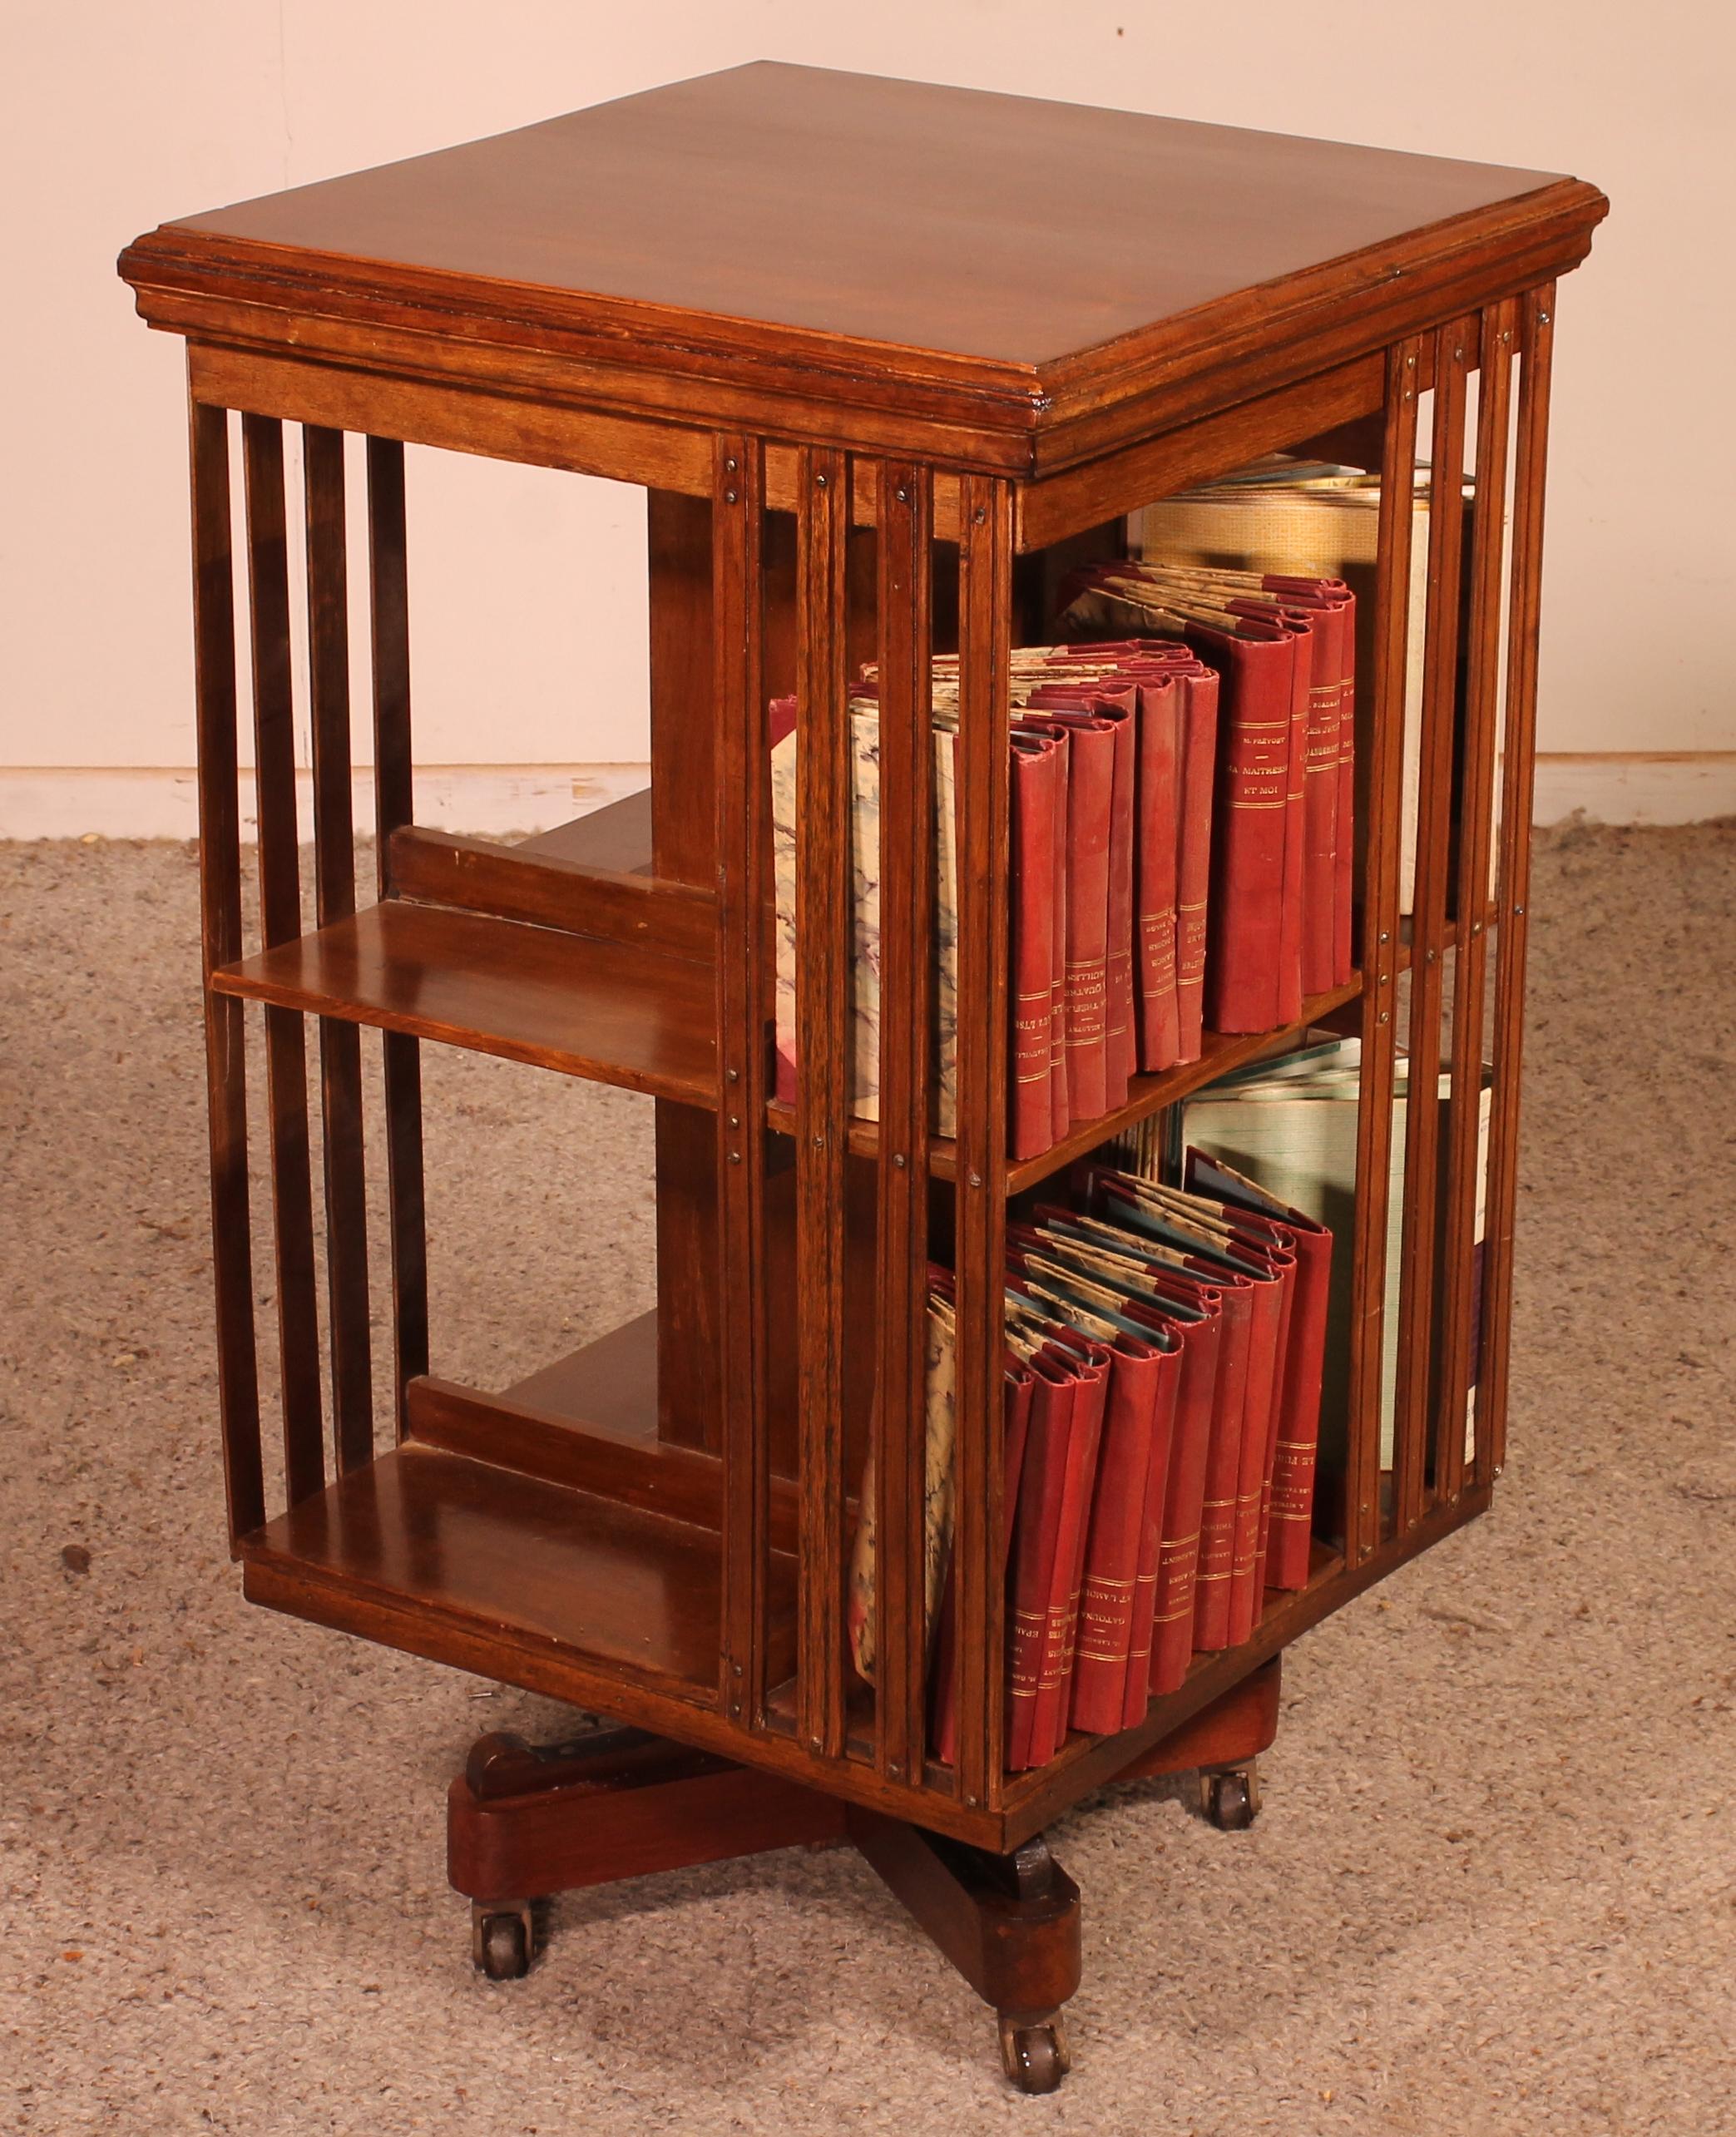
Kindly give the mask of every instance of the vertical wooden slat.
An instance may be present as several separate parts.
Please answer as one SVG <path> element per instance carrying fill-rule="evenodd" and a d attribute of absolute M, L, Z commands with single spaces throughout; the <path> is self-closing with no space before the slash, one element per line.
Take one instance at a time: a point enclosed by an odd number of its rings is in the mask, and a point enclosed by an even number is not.
<path fill-rule="evenodd" d="M 1417 1521 L 1424 1507 L 1438 1205 L 1440 1032 L 1452 823 L 1452 789 L 1458 655 L 1467 327 L 1456 321 L 1438 331 L 1435 350 L 1428 585 L 1409 1014 L 1404 1209 L 1396 1403 L 1394 1503 L 1400 1532 Z"/>
<path fill-rule="evenodd" d="M 1378 1540 L 1382 1391 L 1397 958 L 1400 832 L 1420 341 L 1395 345 L 1387 359 L 1377 571 L 1372 722 L 1368 740 L 1367 826 L 1362 891 L 1362 1052 L 1353 1265 L 1353 1309 L 1344 1519 L 1347 1562 L 1353 1566 L 1367 1557 Z"/>
<path fill-rule="evenodd" d="M 263 943 L 268 947 L 292 940 L 301 932 L 286 518 L 281 424 L 250 413 L 242 417 L 253 686 L 256 804 Z M 291 1506 L 319 1491 L 324 1482 L 324 1433 L 304 1018 L 296 1012 L 268 1006 L 264 1012 L 286 1496 Z"/>
<path fill-rule="evenodd" d="M 1453 999 L 1450 1129 L 1442 1241 L 1441 1328 L 1437 1345 L 1435 1464 L 1437 1497 L 1453 1501 L 1461 1494 L 1464 1477 L 1478 1165 L 1490 847 L 1501 639 L 1513 309 L 1505 302 L 1486 308 L 1482 317 L 1465 725 L 1460 774 L 1460 834 L 1455 906 L 1457 925 Z"/>
<path fill-rule="evenodd" d="M 1001 1800 L 1004 1768 L 1003 1597 L 1001 1562 L 1006 1125 L 1008 876 L 1008 744 L 1012 527 L 1011 487 L 999 477 L 961 477 L 958 789 L 958 999 L 957 1184 L 957 1365 L 955 1542 L 958 1708 L 957 1789 L 968 1807 Z"/>
<path fill-rule="evenodd" d="M 317 913 L 320 926 L 350 916 L 355 908 L 343 433 L 305 425 L 304 440 Z M 372 1457 L 372 1389 L 359 1028 L 351 1023 L 321 1019 L 320 1047 L 329 1301 L 336 1461 L 340 1472 L 364 1464 Z"/>
<path fill-rule="evenodd" d="M 932 473 L 919 464 L 883 461 L 878 468 L 881 943 L 877 1404 L 874 1414 L 878 1759 L 882 1771 L 893 1781 L 921 1775 L 924 1754 L 925 1575 L 924 1519 L 927 1190 L 934 824 L 931 670 Z"/>
<path fill-rule="evenodd" d="M 762 1719 L 766 1686 L 765 1584 L 769 1526 L 769 1431 L 766 1398 L 764 1188 L 767 1019 L 764 907 L 769 868 L 769 768 L 763 663 L 764 452 L 759 438 L 738 434 L 717 437 L 714 448 L 713 635 L 717 777 L 715 797 L 717 906 L 717 1010 L 721 1091 L 717 1120 L 723 1460 L 724 1465 L 720 1701 L 731 1719 L 754 1727 Z"/>
<path fill-rule="evenodd" d="M 1551 283 L 1521 299 L 1520 389 L 1516 423 L 1506 719 L 1494 1036 L 1495 1073 L 1486 1206 L 1486 1256 L 1476 1459 L 1481 1477 L 1499 1475 L 1505 1455 L 1529 875 L 1534 775 L 1538 626 L 1555 287 Z"/>
<path fill-rule="evenodd" d="M 810 1751 L 838 1757 L 843 1747 L 843 1333 L 844 1304 L 844 1173 L 853 1050 L 851 1017 L 852 917 L 851 764 L 846 682 L 848 460 L 834 449 L 804 447 L 798 457 L 797 1026 L 797 1198 L 799 1516 L 798 1730 Z"/>
<path fill-rule="evenodd" d="M 189 401 L 202 967 L 204 979 L 215 1291 L 222 1445 L 230 1546 L 263 1524 L 265 1514 L 251 1260 L 247 1154 L 244 1012 L 240 1002 L 210 991 L 212 970 L 240 957 L 242 947 L 234 587 L 226 411 Z"/>
<path fill-rule="evenodd" d="M 371 640 L 378 883 L 381 897 L 386 894 L 390 834 L 413 820 L 413 808 L 404 460 L 402 443 L 369 436 L 367 444 Z M 383 1086 L 394 1340 L 393 1391 L 398 1437 L 406 1431 L 405 1384 L 428 1369 L 429 1334 L 419 1041 L 407 1033 L 383 1033 Z"/>

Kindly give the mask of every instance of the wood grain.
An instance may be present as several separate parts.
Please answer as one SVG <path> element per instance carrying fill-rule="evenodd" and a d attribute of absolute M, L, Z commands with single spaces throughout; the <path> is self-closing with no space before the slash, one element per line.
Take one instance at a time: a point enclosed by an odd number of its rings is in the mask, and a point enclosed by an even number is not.
<path fill-rule="evenodd" d="M 195 682 L 199 762 L 200 894 L 218 1368 L 218 1389 L 230 1548 L 265 1517 L 253 1294 L 247 1148 L 245 1034 L 240 1008 L 210 990 L 213 972 L 239 953 L 241 944 L 236 679 L 227 413 L 191 402 L 190 408 Z"/>
<path fill-rule="evenodd" d="M 1348 1437 L 1343 1528 L 1347 1561 L 1353 1567 L 1364 1562 L 1374 1547 L 1379 1528 L 1380 1453 L 1387 1229 L 1399 943 L 1399 826 L 1406 715 L 1408 604 L 1421 345 L 1415 339 L 1395 347 L 1387 360 L 1374 629 L 1376 661 L 1370 705 L 1358 707 L 1357 748 L 1368 769 L 1361 896 L 1363 992 L 1354 1237 L 1353 1242 Z"/>
<path fill-rule="evenodd" d="M 253 685 L 255 780 L 262 942 L 269 947 L 296 937 L 301 928 L 286 516 L 281 425 L 250 414 L 242 418 Z M 269 1007 L 265 1016 L 267 1098 L 286 1496 L 291 1504 L 321 1488 L 324 1481 L 323 1398 L 314 1253 L 304 1018 L 290 1010 Z"/>

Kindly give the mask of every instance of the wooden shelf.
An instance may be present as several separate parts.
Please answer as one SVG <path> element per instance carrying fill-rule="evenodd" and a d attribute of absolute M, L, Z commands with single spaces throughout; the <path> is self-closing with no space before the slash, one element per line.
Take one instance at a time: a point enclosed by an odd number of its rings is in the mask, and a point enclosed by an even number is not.
<path fill-rule="evenodd" d="M 1363 990 L 1359 972 L 1343 986 L 1308 998 L 1297 1023 L 1258 1034 L 1230 1036 L 1206 1032 L 1200 1058 L 1160 1074 L 1132 1078 L 1127 1103 L 1096 1119 L 1080 1123 L 1047 1150 L 1022 1160 L 1009 1160 L 1006 1177 L 1006 1192 L 1013 1195 L 1037 1184 L 1143 1120 L 1212 1081 L 1215 1077 L 1254 1058 L 1281 1040 L 1301 1031 L 1358 997 Z M 930 1144 L 930 1172 L 949 1180 L 956 1176 L 956 1143 L 949 1138 L 933 1138 Z M 852 1153 L 878 1158 L 879 1131 L 878 1122 L 853 1122 L 848 1140 Z M 794 1107 L 774 1101 L 767 1108 L 769 1125 L 781 1134 L 794 1134 Z"/>
<path fill-rule="evenodd" d="M 291 1611 L 420 1652 L 427 1643 L 394 1638 L 394 1613 L 409 1611 L 458 1637 L 542 1645 L 607 1671 L 674 1683 L 708 1700 L 715 1699 L 719 1673 L 720 1549 L 716 1532 L 410 1440 L 255 1531 L 240 1546 L 249 1593 Z M 792 1585 L 786 1580 L 773 1615 L 793 1611 Z M 292 1592 L 310 1591 L 317 1608 L 299 1605 Z"/>
<path fill-rule="evenodd" d="M 716 1106 L 715 998 L 708 968 L 650 951 L 449 908 L 388 901 L 297 939 L 216 969 L 210 977 L 213 992 L 428 1038 L 710 1109 Z"/>

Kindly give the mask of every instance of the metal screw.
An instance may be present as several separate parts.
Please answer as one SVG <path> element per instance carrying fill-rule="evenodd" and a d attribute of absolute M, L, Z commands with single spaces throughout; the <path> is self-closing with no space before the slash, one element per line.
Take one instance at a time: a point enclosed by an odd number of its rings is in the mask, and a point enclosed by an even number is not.
<path fill-rule="evenodd" d="M 726 458 L 725 463 L 725 469 L 727 472 L 731 473 L 737 472 L 739 463 L 735 458 Z"/>
<path fill-rule="evenodd" d="M 1513 908 L 1514 917 L 1523 917 L 1526 909 L 1523 904 L 1516 904 Z"/>
<path fill-rule="evenodd" d="M 729 1162 L 733 1165 L 741 1163 L 741 1154 L 737 1150 L 732 1150 L 728 1153 Z"/>
<path fill-rule="evenodd" d="M 1390 1012 L 1383 1010 L 1379 1013 L 1378 1022 L 1384 1026 L 1390 1020 Z"/>
<path fill-rule="evenodd" d="M 739 1128 L 740 1123 L 739 1116 L 731 1115 L 728 1117 L 728 1125 L 732 1128 Z"/>
<path fill-rule="evenodd" d="M 1551 322 L 1551 314 L 1546 310 L 1540 310 L 1537 316 L 1539 326 L 1547 326 Z"/>
<path fill-rule="evenodd" d="M 980 1807 L 980 1799 L 974 1796 L 970 1796 L 966 1798 L 967 1806 L 970 1808 L 976 1808 Z"/>
<path fill-rule="evenodd" d="M 908 1162 L 905 1155 L 902 1153 L 895 1153 L 893 1158 L 893 1163 L 895 1167 L 900 1169 L 904 1169 Z"/>
<path fill-rule="evenodd" d="M 1377 985 L 1383 986 L 1388 983 L 1390 975 L 1385 972 L 1382 972 L 1377 974 Z"/>
<path fill-rule="evenodd" d="M 1454 357 L 1456 361 L 1462 361 L 1464 357 L 1464 350 L 1462 347 L 1457 347 L 1454 351 Z"/>
<path fill-rule="evenodd" d="M 730 505 L 734 505 L 738 501 L 738 492 L 733 489 L 725 491 L 725 502 Z"/>
<path fill-rule="evenodd" d="M 1435 963 L 1437 960 L 1437 951 L 1432 947 L 1426 952 L 1426 961 L 1430 963 Z"/>
<path fill-rule="evenodd" d="M 1390 931 L 1382 931 L 1379 936 L 1379 943 L 1385 944 L 1390 941 Z"/>
<path fill-rule="evenodd" d="M 737 1679 L 743 1675 L 743 1665 L 739 1660 L 732 1664 L 732 1673 Z"/>
<path fill-rule="evenodd" d="M 817 1752 L 822 1750 L 822 1740 L 819 1737 L 816 1736 L 810 1739 L 811 1748 Z"/>
<path fill-rule="evenodd" d="M 740 1072 L 736 1067 L 730 1067 L 726 1070 L 726 1080 L 732 1083 L 739 1082 Z"/>
<path fill-rule="evenodd" d="M 1492 1474 L 1494 1479 L 1499 1479 L 1504 1475 L 1504 1465 L 1497 1465 L 1493 1468 Z"/>
<path fill-rule="evenodd" d="M 896 497 L 898 502 L 903 503 L 909 502 L 909 492 L 907 487 L 899 487 L 896 492 Z"/>
<path fill-rule="evenodd" d="M 893 1762 L 888 1764 L 888 1774 L 892 1778 L 902 1778 L 903 1770 L 901 1763 Z"/>
<path fill-rule="evenodd" d="M 813 1139 L 814 1147 L 819 1148 L 823 1147 L 825 1139 L 823 1134 L 816 1134 Z"/>
<path fill-rule="evenodd" d="M 1407 355 L 1406 364 L 1407 369 L 1414 369 L 1417 361 L 1415 354 Z"/>
<path fill-rule="evenodd" d="M 982 525 L 986 522 L 987 514 L 986 508 L 979 507 L 973 514 L 974 524 Z"/>
<path fill-rule="evenodd" d="M 1362 1515 L 1366 1516 L 1369 1511 L 1369 1503 L 1365 1501 L 1360 1504 L 1359 1511 Z"/>
<path fill-rule="evenodd" d="M 983 1183 L 982 1175 L 973 1172 L 969 1175 L 969 1185 L 974 1188 L 980 1188 Z"/>
<path fill-rule="evenodd" d="M 816 475 L 816 483 L 818 487 L 823 489 L 828 487 L 828 479 L 826 474 L 822 472 Z"/>

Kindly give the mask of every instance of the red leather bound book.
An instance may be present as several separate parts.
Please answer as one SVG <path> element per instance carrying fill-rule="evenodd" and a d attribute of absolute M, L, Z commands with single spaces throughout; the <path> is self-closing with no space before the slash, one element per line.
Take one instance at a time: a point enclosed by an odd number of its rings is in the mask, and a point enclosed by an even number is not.
<path fill-rule="evenodd" d="M 1353 923 L 1354 872 L 1356 692 L 1356 609 L 1354 595 L 1347 586 L 1334 596 L 1333 614 L 1337 631 L 1335 668 L 1338 679 L 1338 791 L 1336 819 L 1336 885 L 1334 934 L 1334 985 L 1346 984 L 1355 966 Z"/>
<path fill-rule="evenodd" d="M 1149 1695 L 1150 1659 L 1169 1484 L 1175 1452 L 1177 1401 L 1183 1368 L 1183 1343 L 1179 1331 L 1171 1328 L 1165 1339 L 1170 1347 L 1155 1351 L 1160 1368 L 1155 1382 L 1130 1618 L 1129 1640 L 1121 1679 L 1117 1719 L 1104 1725 L 1111 1729 L 1125 1729 L 1143 1718 Z M 1154 1343 L 1160 1331 L 1153 1328 Z"/>
<path fill-rule="evenodd" d="M 1193 1645 L 1201 1651 L 1214 1651 L 1229 1645 L 1230 1592 L 1236 1506 L 1246 1422 L 1252 1323 L 1252 1285 L 1224 1273 L 1224 1279 L 1211 1279 L 1219 1295 L 1223 1327 L 1202 1507 Z"/>
<path fill-rule="evenodd" d="M 1219 770 L 1214 812 L 1204 1022 L 1222 1033 L 1252 1033 L 1274 1029 L 1299 1015 L 1299 957 L 1293 977 L 1284 971 L 1284 894 L 1296 640 L 1283 629 L 1248 619 L 1235 636 L 1203 626 L 1189 628 L 1189 641 L 1219 675 Z"/>
<path fill-rule="evenodd" d="M 1065 861 L 1066 887 L 1066 1060 L 1070 1122 L 1096 1119 L 1108 1109 L 1106 1033 L 1110 847 L 1115 746 L 1115 729 L 1108 720 L 1074 717 L 1063 721 L 1068 735 L 1067 835 Z"/>
<path fill-rule="evenodd" d="M 1220 687 L 1217 671 L 1198 661 L 1185 674 L 1185 695 L 1180 745 L 1180 787 L 1178 825 L 1176 946 L 1177 1062 L 1197 1061 L 1203 1049 L 1204 1008 L 1217 771 Z"/>
<path fill-rule="evenodd" d="M 1094 686 L 1043 684 L 1031 690 L 1029 710 L 1073 731 L 1107 722 L 1114 730 L 1107 853 L 1104 1014 L 1105 1111 L 1125 1104 L 1136 1062 L 1134 1026 L 1133 897 L 1137 692 L 1134 685 Z M 1096 895 L 1088 883 L 1086 895 Z"/>
<path fill-rule="evenodd" d="M 1131 1726 L 1144 1716 L 1147 1699 L 1175 1690 L 1184 1681 L 1191 1660 L 1203 1505 L 1224 1325 L 1220 1304 L 1213 1302 L 1203 1320 L 1172 1323 L 1181 1347 L 1172 1450 L 1165 1488 L 1159 1569 L 1155 1597 L 1148 1683 L 1143 1686 L 1129 1679 L 1123 1726 Z"/>
<path fill-rule="evenodd" d="M 943 1586 L 929 1690 L 930 1740 L 935 1758 L 950 1765 L 956 1762 L 957 1748 L 957 1632 L 953 1564 L 950 1562 Z M 1003 1530 L 1001 1562 L 1003 1579 L 1007 1572 L 1036 1383 L 1031 1371 L 1009 1353 L 1005 1378 L 1004 1434 Z M 1010 1651 L 1012 1634 L 1010 1606 L 1007 1634 Z"/>
<path fill-rule="evenodd" d="M 1146 1074 L 1167 1070 L 1181 1058 L 1179 1017 L 1177 921 L 1183 715 L 1189 683 L 1180 670 L 1172 668 L 1140 682 L 1136 763 L 1133 902 L 1134 912 L 1137 1066 Z"/>
<path fill-rule="evenodd" d="M 1110 1374 L 1110 1354 L 1104 1346 L 1083 1343 L 1073 1363 L 1077 1379 L 1066 1467 L 1060 1530 L 1055 1560 L 1056 1584 L 1049 1600 L 1036 1706 L 1031 1724 L 1033 1763 L 1046 1763 L 1066 1739 L 1088 1529 Z"/>
<path fill-rule="evenodd" d="M 1012 1542 L 1007 1618 L 1009 1679 L 1006 1728 L 1006 1765 L 1015 1772 L 1043 1762 L 1048 1752 L 1034 1752 L 1034 1725 L 1051 1596 L 1054 1587 L 1073 1409 L 1081 1383 L 1071 1365 L 1046 1350 L 1032 1357 L 1033 1393 Z"/>
<path fill-rule="evenodd" d="M 1296 1269 L 1279 1408 L 1264 1579 L 1267 1586 L 1288 1590 L 1303 1588 L 1308 1581 L 1333 1246 L 1333 1234 L 1316 1219 L 1280 1203 L 1253 1181 L 1202 1151 L 1189 1149 L 1185 1176 L 1189 1188 L 1215 1197 L 1228 1207 L 1274 1216 L 1293 1241 Z"/>
<path fill-rule="evenodd" d="M 1276 1447 L 1283 1346 L 1290 1309 L 1290 1266 L 1279 1264 L 1275 1259 L 1267 1261 L 1268 1278 L 1250 1283 L 1249 1376 L 1244 1405 L 1244 1427 L 1239 1467 L 1225 1645 L 1237 1645 L 1249 1637 L 1259 1616 L 1265 1518 L 1269 1510 L 1272 1460 Z"/>
<path fill-rule="evenodd" d="M 1055 1141 L 1051 1053 L 1056 1010 L 1056 790 L 1065 744 L 1051 736 L 1016 730 L 1011 736 L 1011 961 L 1012 1053 L 1010 1065 L 1010 1145 L 1015 1160 L 1039 1155 Z"/>
<path fill-rule="evenodd" d="M 1053 960 L 1053 999 L 1050 1060 L 1051 1133 L 1047 1147 L 1065 1136 L 1072 1123 L 1066 1047 L 1067 1018 L 1066 954 L 1069 901 L 1068 869 L 1066 863 L 1071 762 L 1068 731 L 1063 725 L 1023 717 L 1013 723 L 1014 732 L 1047 737 L 1056 745 L 1053 799 L 1055 818 L 1051 843 L 1053 906 L 1051 942 Z"/>
<path fill-rule="evenodd" d="M 1161 1490 L 1154 1502 L 1150 1489 L 1154 1437 L 1161 1389 L 1173 1385 L 1174 1354 L 1125 1335 L 1112 1345 L 1107 1394 L 1085 1555 L 1070 1703 L 1071 1727 L 1099 1734 L 1120 1729 L 1130 1655 L 1134 1644 L 1141 1562 L 1149 1557 L 1155 1585 L 1157 1531 L 1160 1525 Z M 1149 1657 L 1149 1587 L 1145 1648 Z M 1155 1539 L 1149 1553 L 1145 1544 L 1148 1525 Z"/>
<path fill-rule="evenodd" d="M 1298 646 L 1298 685 L 1302 712 L 1303 747 L 1299 986 L 1303 996 L 1323 992 L 1333 986 L 1337 895 L 1337 823 L 1338 790 L 1338 680 L 1333 670 L 1335 629 L 1326 609 L 1310 602 L 1289 612 L 1307 623 L 1307 636 Z"/>

